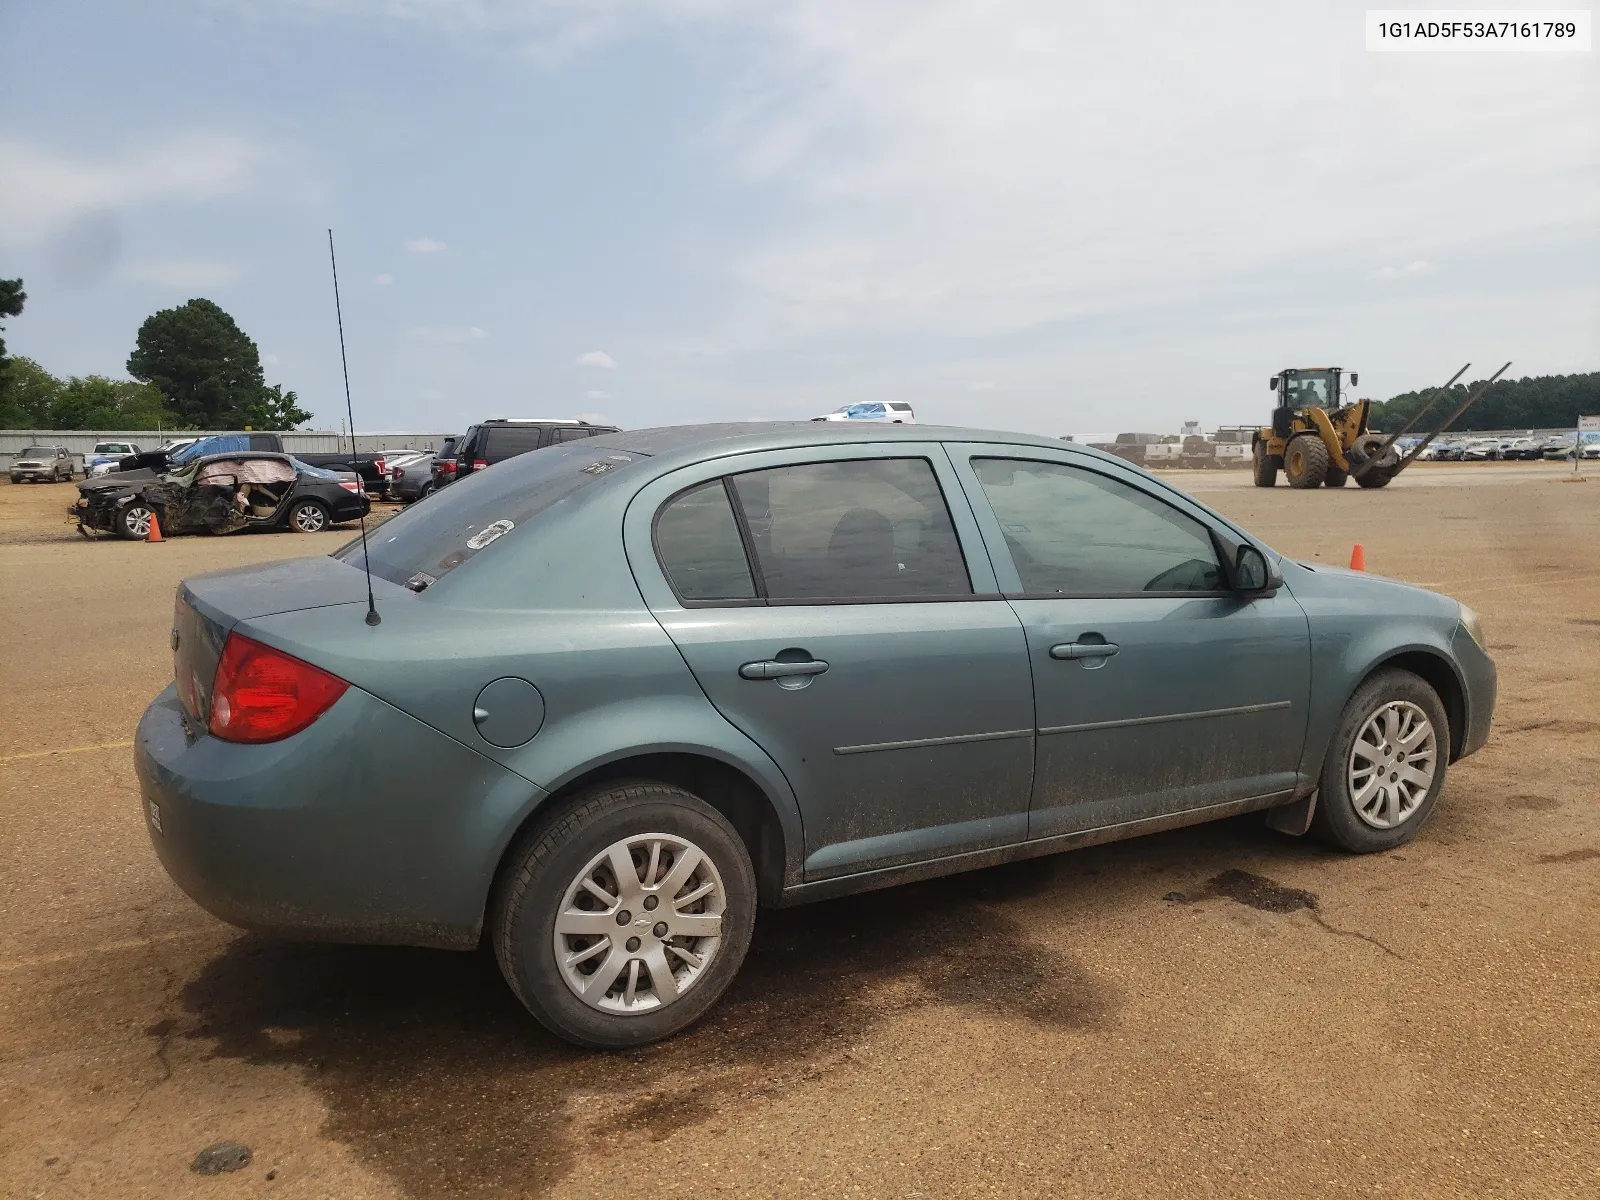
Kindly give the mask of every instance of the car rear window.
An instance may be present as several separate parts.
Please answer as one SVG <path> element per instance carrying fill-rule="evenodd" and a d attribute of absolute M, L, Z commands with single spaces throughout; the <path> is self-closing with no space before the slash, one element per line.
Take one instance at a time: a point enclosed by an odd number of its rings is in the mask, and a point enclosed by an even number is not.
<path fill-rule="evenodd" d="M 476 473 L 436 493 L 426 504 L 411 507 L 370 533 L 367 540 L 373 574 L 420 591 L 566 497 L 645 456 L 591 446 L 580 442 L 557 447 L 486 472 Z M 362 566 L 362 543 L 358 537 L 332 556 L 358 568 Z"/>

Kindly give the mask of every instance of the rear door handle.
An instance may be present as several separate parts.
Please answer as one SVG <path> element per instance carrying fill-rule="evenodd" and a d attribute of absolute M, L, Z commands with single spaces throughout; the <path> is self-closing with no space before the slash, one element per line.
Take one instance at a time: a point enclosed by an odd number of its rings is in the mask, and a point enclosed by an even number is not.
<path fill-rule="evenodd" d="M 1101 658 L 1108 658 L 1117 654 L 1120 646 L 1110 643 L 1092 643 L 1070 642 L 1051 646 L 1050 653 L 1052 658 L 1062 660 L 1075 660 Z"/>
<path fill-rule="evenodd" d="M 741 677 L 748 680 L 778 679 L 787 677 L 820 675 L 828 670 L 829 663 L 821 660 L 786 662 L 771 660 L 766 660 L 742 664 L 738 672 Z"/>

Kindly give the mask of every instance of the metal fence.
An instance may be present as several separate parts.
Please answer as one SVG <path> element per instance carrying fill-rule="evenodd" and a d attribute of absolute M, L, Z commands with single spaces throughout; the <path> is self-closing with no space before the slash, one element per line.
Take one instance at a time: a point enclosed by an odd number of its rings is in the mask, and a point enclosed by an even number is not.
<path fill-rule="evenodd" d="M 5 469 L 23 447 L 35 445 L 64 446 L 72 453 L 87 456 L 96 443 L 103 441 L 131 442 L 146 450 L 152 450 L 170 438 L 204 437 L 245 432 L 237 430 L 196 431 L 57 430 L 0 430 L 0 469 Z M 369 452 L 409 449 L 438 450 L 449 433 L 376 432 L 355 434 L 357 452 Z M 287 431 L 279 434 L 287 453 L 335 453 L 350 449 L 350 435 L 329 431 Z"/>

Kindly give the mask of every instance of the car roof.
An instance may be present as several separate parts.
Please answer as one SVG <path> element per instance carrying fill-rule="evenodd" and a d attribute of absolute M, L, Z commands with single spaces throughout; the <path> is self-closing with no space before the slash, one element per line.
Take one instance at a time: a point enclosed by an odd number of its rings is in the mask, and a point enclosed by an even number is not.
<path fill-rule="evenodd" d="M 960 442 L 983 442 L 1066 451 L 1121 464 L 1120 459 L 1085 446 L 1039 435 L 924 424 L 910 425 L 793 421 L 789 422 L 746 422 L 662 427 L 602 434 L 586 440 L 583 445 L 655 457 L 694 461 L 731 454 L 837 444 Z"/>

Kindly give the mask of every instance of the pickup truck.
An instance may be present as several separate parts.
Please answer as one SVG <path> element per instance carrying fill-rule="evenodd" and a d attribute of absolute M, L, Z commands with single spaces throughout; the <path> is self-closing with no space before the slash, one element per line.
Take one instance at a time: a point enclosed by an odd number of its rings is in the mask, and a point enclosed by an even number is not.
<path fill-rule="evenodd" d="M 313 466 L 336 470 L 353 471 L 360 475 L 366 491 L 387 498 L 390 490 L 391 474 L 384 452 L 358 452 L 353 455 L 347 450 L 333 453 L 303 453 L 295 455 L 299 460 Z"/>

